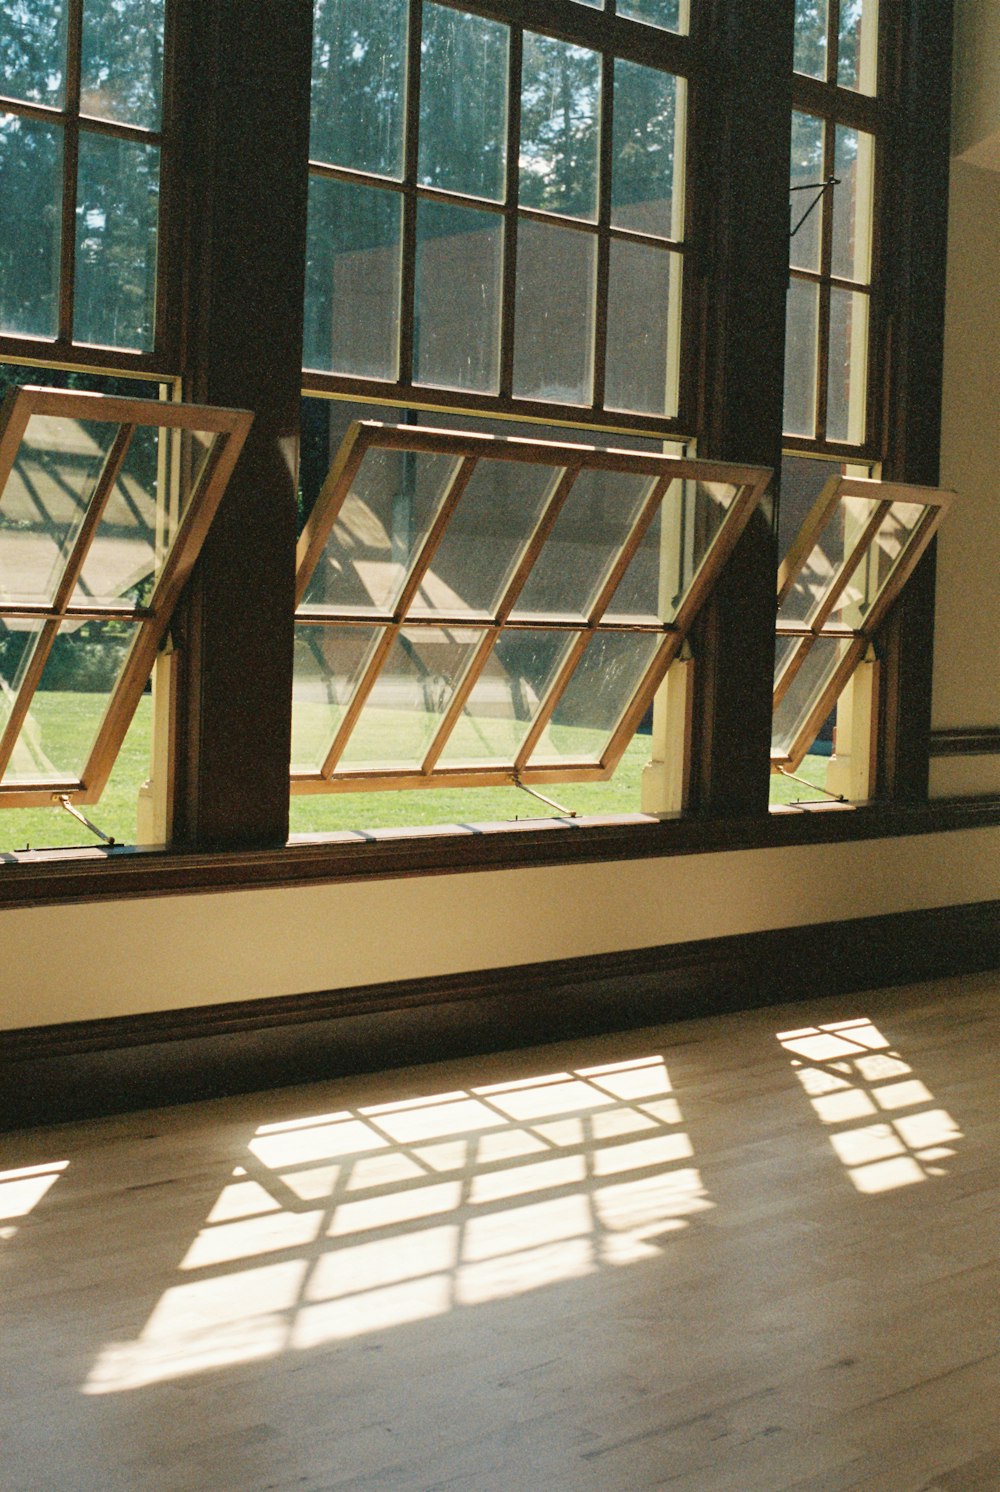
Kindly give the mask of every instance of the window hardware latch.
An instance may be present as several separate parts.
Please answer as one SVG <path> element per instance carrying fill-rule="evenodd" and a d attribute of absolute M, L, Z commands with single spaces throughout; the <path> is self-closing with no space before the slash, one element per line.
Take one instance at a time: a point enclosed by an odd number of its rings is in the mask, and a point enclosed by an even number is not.
<path fill-rule="evenodd" d="M 515 770 L 511 774 L 511 780 L 516 787 L 533 797 L 547 806 L 554 809 L 562 816 L 573 819 L 579 817 L 579 812 L 566 808 L 527 785 L 521 780 L 519 772 Z"/>
<path fill-rule="evenodd" d="M 106 834 L 74 806 L 67 794 L 56 794 L 53 799 L 72 816 L 98 837 L 102 842 L 110 847 L 115 845 L 116 841 L 113 837 Z"/>
<path fill-rule="evenodd" d="M 848 801 L 843 794 L 837 794 L 819 784 L 813 783 L 791 772 L 780 764 L 777 768 L 778 773 L 795 782 L 808 787 L 814 791 L 819 791 L 835 802 L 844 803 Z M 795 803 L 801 803 L 801 799 Z"/>
<path fill-rule="evenodd" d="M 791 229 L 789 237 L 794 238 L 797 233 L 813 212 L 828 191 L 832 192 L 833 188 L 840 184 L 841 179 L 831 176 L 820 182 L 806 183 L 789 187 L 789 191 L 793 192 L 814 190 L 817 194 L 796 224 Z M 791 216 L 791 203 L 788 210 Z"/>

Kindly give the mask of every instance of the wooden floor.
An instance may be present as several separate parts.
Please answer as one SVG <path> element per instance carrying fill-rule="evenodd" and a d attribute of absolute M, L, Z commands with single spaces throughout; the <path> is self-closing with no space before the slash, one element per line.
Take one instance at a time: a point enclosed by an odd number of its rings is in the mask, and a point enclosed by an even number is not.
<path fill-rule="evenodd" d="M 471 1492 L 598 1492 L 666 1487 L 685 1492 L 870 1489 L 963 1492 L 1000 1487 L 1000 974 L 807 1003 L 508 1054 L 8 1136 L 0 1141 L 0 1479 L 1 1492 L 243 1492 L 253 1489 L 467 1489 Z"/>

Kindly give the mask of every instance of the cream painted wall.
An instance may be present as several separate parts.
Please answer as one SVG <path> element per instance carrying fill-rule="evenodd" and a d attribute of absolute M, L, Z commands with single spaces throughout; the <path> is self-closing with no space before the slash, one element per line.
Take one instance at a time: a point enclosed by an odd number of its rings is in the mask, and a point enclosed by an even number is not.
<path fill-rule="evenodd" d="M 824 921 L 1000 898 L 1000 828 L 880 841 L 678 857 L 671 859 L 459 875 L 10 910 L 0 914 L 3 953 L 0 1028 L 13 1028 L 327 989 L 613 951 Z"/>
<path fill-rule="evenodd" d="M 995 169 L 1000 168 L 1000 0 L 956 0 L 952 143 L 955 154 L 974 164 Z"/>
<path fill-rule="evenodd" d="M 1000 726 L 1000 373 L 1000 174 L 955 160 L 952 168 L 941 476 L 942 483 L 960 494 L 940 532 L 934 670 L 933 726 Z M 988 757 L 966 759 L 963 791 L 996 791 L 996 762 Z M 936 762 L 937 781 L 955 779 L 955 767 Z M 939 785 L 938 792 L 956 789 Z"/>

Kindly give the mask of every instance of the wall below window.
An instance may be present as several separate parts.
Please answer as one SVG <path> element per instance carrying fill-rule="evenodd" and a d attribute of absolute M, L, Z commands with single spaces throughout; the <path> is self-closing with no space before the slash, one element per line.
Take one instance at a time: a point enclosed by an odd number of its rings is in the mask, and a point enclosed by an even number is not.
<path fill-rule="evenodd" d="M 144 898 L 10 909 L 0 913 L 4 969 L 0 1003 L 0 1030 L 21 1028 L 350 988 L 757 933 L 761 931 L 997 900 L 1000 896 L 1000 827 L 883 840 L 677 856 L 672 858 Z"/>

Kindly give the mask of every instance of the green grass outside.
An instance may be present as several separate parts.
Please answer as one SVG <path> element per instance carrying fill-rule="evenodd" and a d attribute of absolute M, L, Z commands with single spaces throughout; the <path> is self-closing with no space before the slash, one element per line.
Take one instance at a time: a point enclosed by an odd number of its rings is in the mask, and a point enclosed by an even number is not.
<path fill-rule="evenodd" d="M 439 788 L 405 791 L 296 795 L 291 798 L 291 830 L 292 834 L 513 821 L 553 817 L 546 806 L 512 786 L 474 788 Z M 120 844 L 136 842 L 137 792 L 149 775 L 151 712 L 150 696 L 143 696 L 102 799 L 82 811 Z M 33 703 L 31 717 L 44 755 L 58 768 L 72 770 L 82 763 L 104 707 L 104 695 L 40 690 Z M 540 790 L 569 810 L 585 815 L 638 813 L 642 770 L 649 757 L 649 736 L 637 736 L 629 745 L 613 778 L 605 783 L 560 783 L 547 785 Z M 94 844 L 98 841 L 62 808 L 4 809 L 0 814 L 0 852 Z M 599 734 L 556 725 L 550 735 L 556 751 L 591 750 Z M 786 803 L 810 794 L 797 784 L 776 776 L 771 778 L 771 803 Z M 824 780 L 827 758 L 807 757 L 798 774 L 820 785 Z M 497 742 L 508 725 L 497 720 Z"/>

